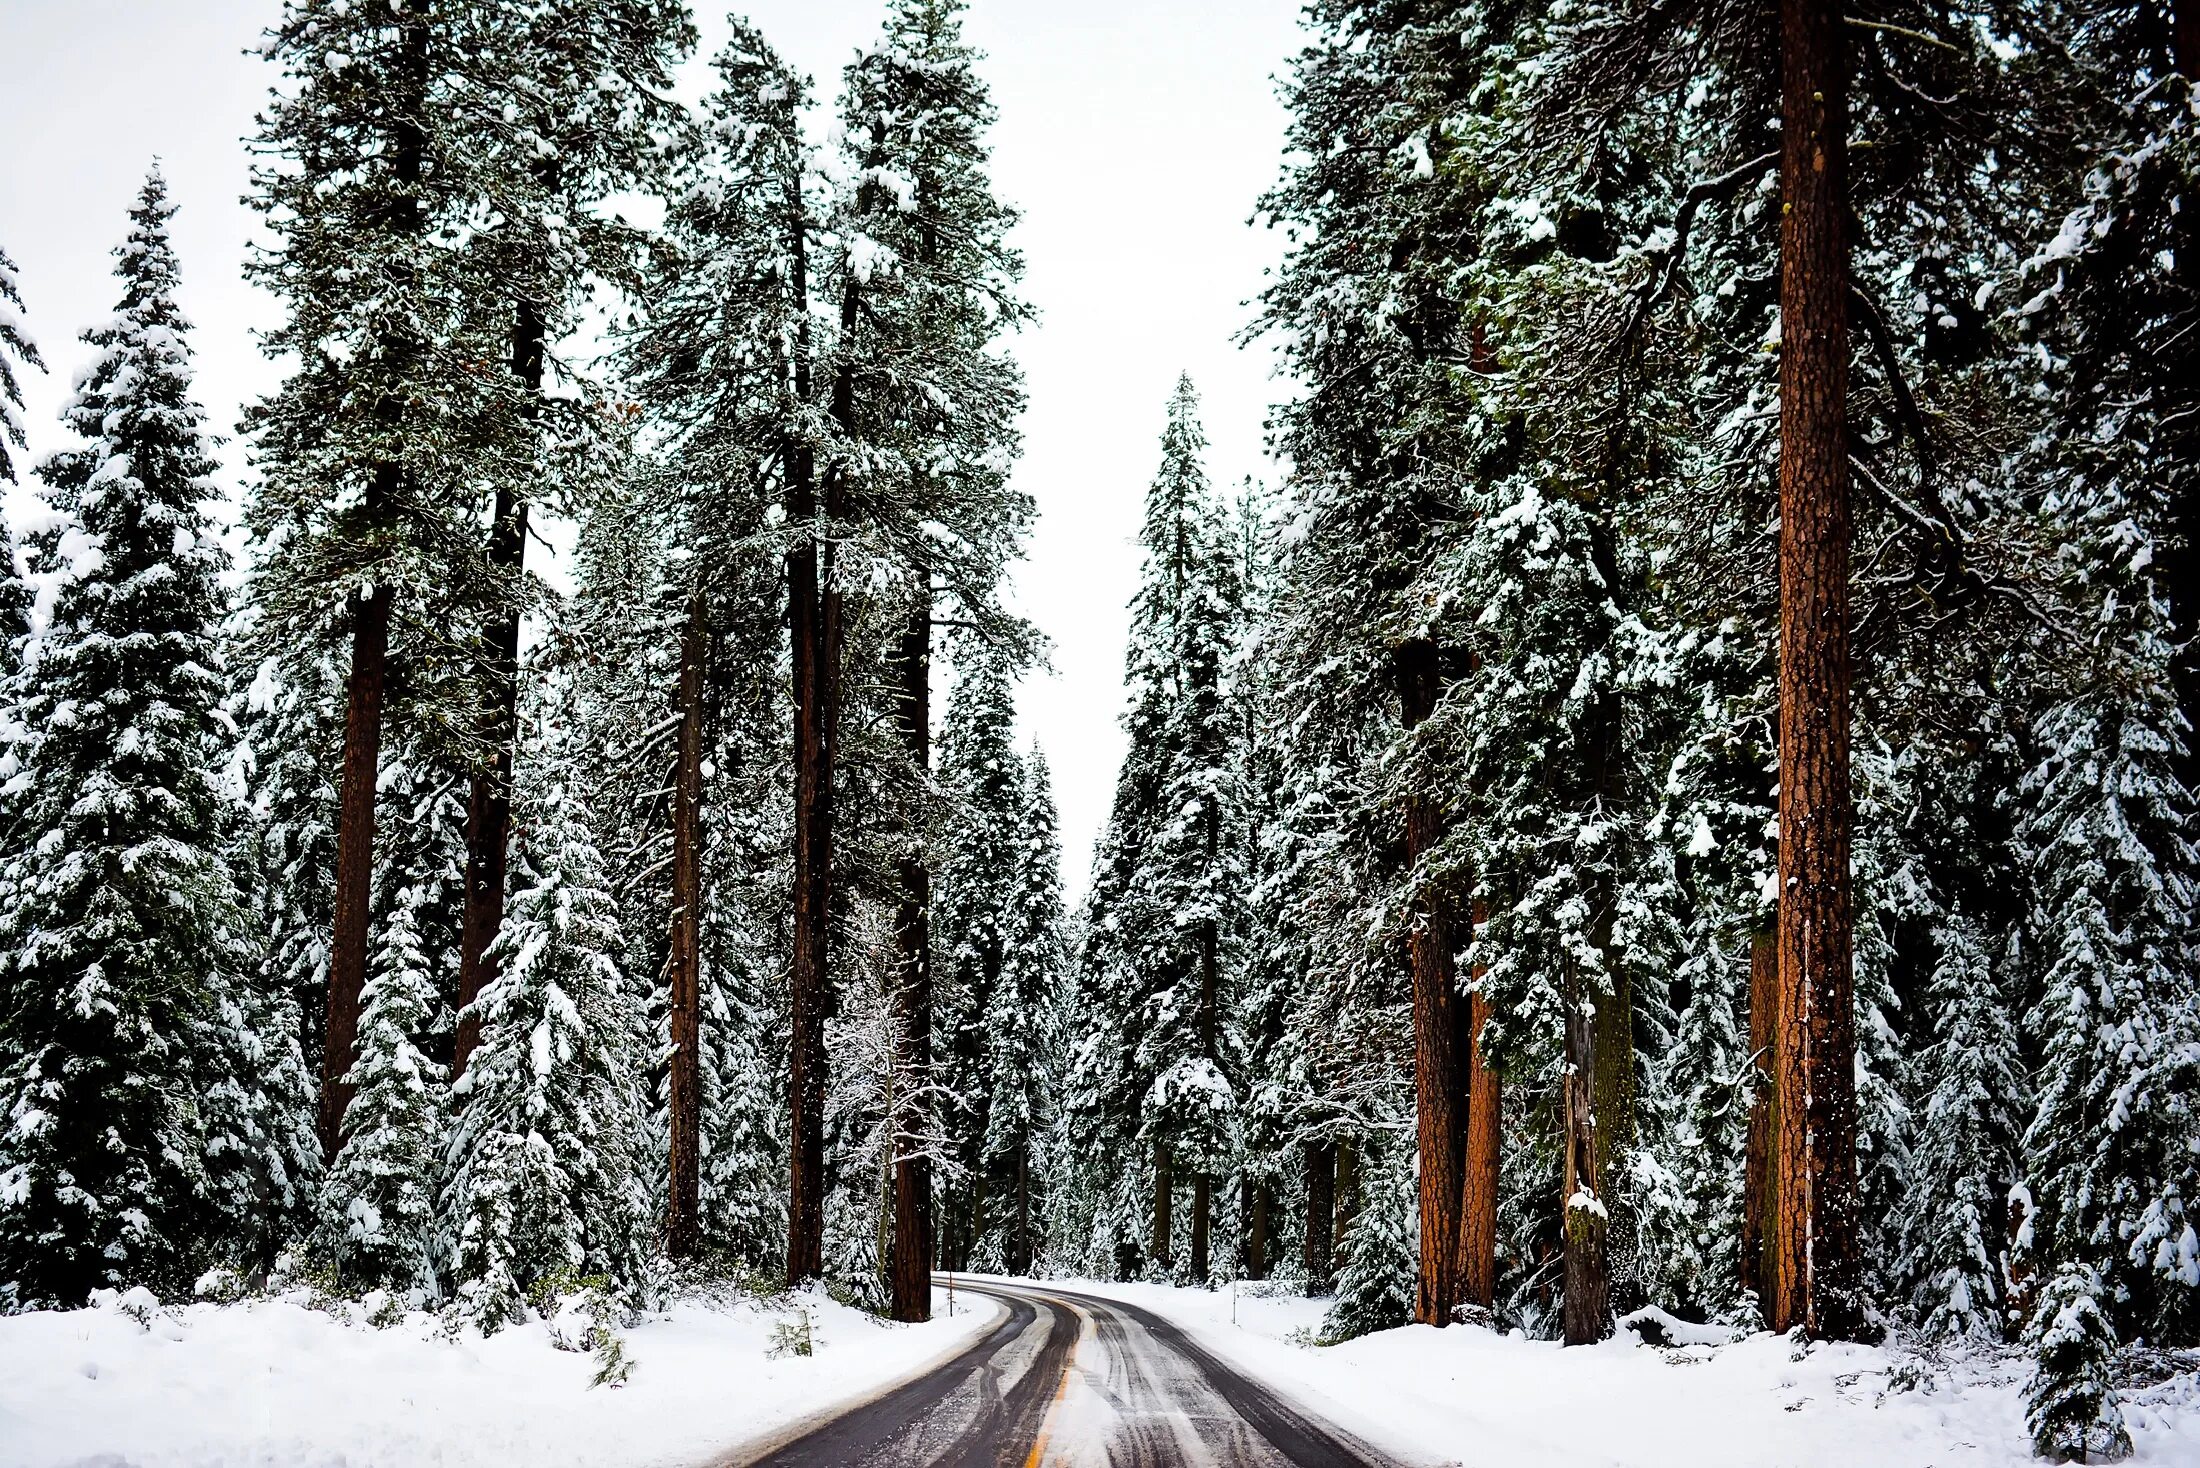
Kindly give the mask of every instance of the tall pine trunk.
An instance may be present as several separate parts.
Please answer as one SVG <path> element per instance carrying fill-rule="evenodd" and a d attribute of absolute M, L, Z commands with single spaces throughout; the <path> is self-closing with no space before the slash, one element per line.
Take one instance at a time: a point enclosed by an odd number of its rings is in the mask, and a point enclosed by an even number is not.
<path fill-rule="evenodd" d="M 1480 992 L 1469 998 L 1469 1101 L 1459 1229 L 1458 1272 L 1461 1300 L 1487 1309 L 1494 1307 L 1496 1290 L 1495 1252 L 1501 1154 L 1501 1088 L 1497 1074 L 1487 1063 L 1480 1042 L 1491 1008 Z"/>
<path fill-rule="evenodd" d="M 354 603 L 352 666 L 349 675 L 339 803 L 333 922 L 318 1130 L 324 1158 L 333 1160 L 341 1144 L 343 1122 L 353 1090 L 347 1078 L 353 1062 L 368 959 L 372 897 L 377 778 L 393 594 L 385 584 Z M 377 472 L 376 484 L 386 496 L 394 468 Z"/>
<path fill-rule="evenodd" d="M 480 1018 L 467 1010 L 497 976 L 497 962 L 491 948 L 502 925 L 506 902 L 516 718 L 519 611 L 516 604 L 493 617 L 484 631 L 489 700 L 483 724 L 492 749 L 488 766 L 473 773 L 469 792 L 466 866 L 457 999 L 460 1015 L 455 1032 L 452 1078 L 461 1077 L 480 1037 Z M 517 577 L 523 566 L 529 504 L 501 485 L 495 499 L 488 559 L 494 575 Z M 518 307 L 512 342 L 512 371 L 531 398 L 540 397 L 545 367 L 545 329 L 541 309 L 525 300 Z"/>
<path fill-rule="evenodd" d="M 1419 1166 L 1419 1262 L 1415 1321 L 1440 1327 L 1449 1324 L 1458 1298 L 1457 1259 L 1465 1127 L 1464 1043 L 1465 1005 L 1457 989 L 1450 922 L 1441 900 L 1424 900 L 1416 915 L 1410 939 Z M 1398 646 L 1395 662 L 1404 726 L 1411 731 L 1432 713 L 1440 688 L 1435 645 L 1418 639 Z M 1410 869 L 1435 845 L 1441 834 L 1435 807 L 1418 794 L 1407 801 L 1405 858 Z"/>
<path fill-rule="evenodd" d="M 704 711 L 709 635 L 704 591 L 699 587 L 691 594 L 682 636 L 678 691 L 678 743 L 673 795 L 672 911 L 667 966 L 671 1052 L 668 1064 L 669 1182 L 666 1224 L 667 1251 L 675 1258 L 693 1257 L 700 1241 L 700 1135 L 701 1101 L 699 976 L 702 905 L 702 768 L 704 749 Z"/>
<path fill-rule="evenodd" d="M 895 1320 L 921 1321 L 929 1318 L 933 1219 L 929 1161 L 922 1149 L 930 1138 L 926 1114 L 931 1053 L 931 996 L 930 873 L 922 846 L 922 832 L 914 821 L 907 833 L 911 846 L 896 860 L 900 891 L 895 928 L 898 968 L 895 997 L 900 1045 L 898 1067 L 910 1090 L 899 1108 L 893 1175 L 893 1238 L 890 1271 L 891 1314 Z M 929 768 L 931 599 L 929 573 L 920 570 L 918 588 L 896 653 L 895 717 L 906 754 L 920 782 Z"/>
<path fill-rule="evenodd" d="M 1829 0 L 1781 0 L 1782 119 L 1781 346 L 1778 951 L 1782 1055 L 1777 1248 L 1779 1289 L 1768 1317 L 1775 1330 L 1801 1324 L 1816 1337 L 1852 1337 L 1863 1324 L 1858 1290 L 1856 1120 L 1850 867 L 1849 479 L 1846 418 L 1848 261 L 1845 183 L 1846 73 L 1842 11 Z"/>
<path fill-rule="evenodd" d="M 353 1090 L 347 1078 L 353 1064 L 370 941 L 378 771 L 394 591 L 380 580 L 353 607 L 352 662 L 347 681 L 345 730 L 340 784 L 326 1020 L 317 1126 L 324 1159 L 333 1159 L 341 1144 L 343 1123 Z M 425 225 L 416 196 L 427 159 L 423 123 L 429 75 L 429 29 L 417 12 L 401 25 L 407 97 L 394 99 L 390 132 L 392 177 L 397 186 L 389 223 L 401 235 L 415 234 Z M 400 465 L 390 462 L 377 465 L 370 477 L 363 507 L 369 527 L 382 530 L 402 487 Z M 376 402 L 374 413 L 393 433 L 402 427 L 404 406 L 392 396 Z M 392 286 L 400 290 L 411 282 L 407 266 L 394 267 Z M 407 352 L 401 340 L 385 343 L 393 357 Z"/>
<path fill-rule="evenodd" d="M 1308 1142 L 1303 1146 L 1306 1185 L 1302 1264 L 1310 1294 L 1326 1294 L 1333 1285 L 1333 1244 L 1336 1225 L 1336 1148 L 1329 1142 Z"/>

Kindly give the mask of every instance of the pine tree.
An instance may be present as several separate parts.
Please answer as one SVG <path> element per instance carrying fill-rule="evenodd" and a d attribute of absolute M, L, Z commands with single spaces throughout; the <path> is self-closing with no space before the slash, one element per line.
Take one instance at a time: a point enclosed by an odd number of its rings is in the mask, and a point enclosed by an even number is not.
<path fill-rule="evenodd" d="M 321 1200 L 322 1217 L 312 1253 L 349 1288 L 390 1288 L 421 1304 L 441 1298 L 443 1244 L 435 1209 L 440 1146 L 448 1125 L 444 1068 L 421 1051 L 439 1004 L 435 981 L 422 932 L 422 910 L 433 898 L 429 888 L 412 884 L 403 891 L 386 917 L 382 937 L 364 992 L 354 1061 L 346 1078 L 354 1097 L 346 1112 L 341 1146 L 328 1168 Z"/>
<path fill-rule="evenodd" d="M 0 250 L 0 484 L 14 484 L 17 476 L 10 450 L 25 448 L 27 441 L 21 417 L 22 399 L 17 364 L 43 371 L 44 365 L 22 315 L 23 301 L 16 267 L 4 250 Z M 0 647 L 0 685 L 13 678 L 20 663 L 20 642 L 30 631 L 31 593 L 21 580 L 11 531 L 0 525 Z"/>
<path fill-rule="evenodd" d="M 1068 966 L 1057 819 L 1048 764 L 1036 745 L 1021 755 L 1014 824 L 1014 884 L 1005 921 L 1002 965 L 985 1018 L 987 1127 L 985 1145 L 988 1169 L 1003 1183 L 1008 1198 L 1003 1257 L 1009 1273 L 1030 1274 L 1046 1245 L 1042 1225 L 1048 1205 L 1042 1189 L 1049 1161 L 1043 1149 L 1057 1106 L 1049 1078 L 1060 1073 L 1058 1008 Z"/>
<path fill-rule="evenodd" d="M 1236 1093 L 1222 1068 L 1226 941 L 1242 893 L 1232 725 L 1224 677 L 1235 647 L 1239 608 L 1233 549 L 1200 461 L 1205 445 L 1190 379 L 1181 377 L 1168 406 L 1160 469 L 1147 495 L 1141 542 L 1145 552 L 1127 656 L 1129 750 L 1118 776 L 1115 804 L 1096 862 L 1086 966 L 1091 990 L 1084 1021 L 1107 1036 L 1085 1035 L 1088 1088 L 1126 1144 L 1135 1138 L 1153 1159 L 1152 1268 L 1205 1281 L 1212 1178 L 1227 1172 L 1235 1153 Z M 1182 1261 L 1175 1250 L 1173 1210 L 1179 1164 L 1193 1183 L 1192 1248 Z"/>
<path fill-rule="evenodd" d="M 0 1134 L 0 1269 L 10 1306 L 74 1305 L 98 1285 L 179 1286 L 225 1221 L 207 1155 L 210 1119 L 225 1153 L 233 1140 L 233 1083 L 250 1084 L 217 1048 L 253 962 L 227 861 L 220 631 L 226 558 L 206 510 L 215 467 L 192 394 L 187 324 L 178 308 L 166 186 L 156 169 L 138 195 L 116 270 L 124 285 L 116 316 L 84 335 L 96 352 L 63 416 L 81 442 L 38 465 L 43 495 L 66 527 L 42 548 L 56 560 L 52 617 L 13 690 L 17 807 L 0 869 Z"/>
<path fill-rule="evenodd" d="M 562 1272 L 608 1275 L 624 1291 L 638 1287 L 650 1232 L 644 1157 L 643 1024 L 638 997 L 622 969 L 623 945 L 598 851 L 580 818 L 562 729 L 553 729 L 532 752 L 544 765 L 540 795 L 529 802 L 521 855 L 522 883 L 498 940 L 498 977 L 476 998 L 481 1039 L 470 1067 L 453 1085 L 454 1115 L 442 1209 L 451 1243 L 450 1268 L 463 1309 L 487 1330 L 517 1318 L 533 1286 Z"/>
<path fill-rule="evenodd" d="M 953 1142 L 961 1185 L 946 1197 L 938 1223 L 940 1257 L 949 1267 L 1005 1269 L 1018 1222 L 1015 1177 L 997 1178 L 992 1167 L 992 1083 L 999 1078 L 1015 1085 L 1014 1071 L 1001 1068 L 997 1047 L 1017 1045 L 1022 995 L 1004 992 L 1023 871 L 1021 808 L 1025 775 L 1013 744 L 1013 671 L 1004 657 L 981 644 L 966 641 L 956 652 L 957 673 L 940 741 L 939 783 L 955 807 L 941 849 L 931 936 L 939 949 L 939 976 L 934 1001 L 940 1047 L 934 1073 L 907 1076 L 910 1087 L 936 1086 L 938 1125 Z"/>
<path fill-rule="evenodd" d="M 1344 1239 L 1344 1262 L 1338 1276 L 1336 1298 L 1322 1323 L 1323 1339 L 1339 1341 L 1408 1324 L 1414 1313 L 1417 1261 L 1410 1230 L 1409 1199 L 1413 1191 L 1402 1168 L 1388 1160 L 1369 1173 L 1366 1199 L 1354 1216 Z"/>
<path fill-rule="evenodd" d="M 1927 992 L 1936 1035 L 1922 1062 L 1928 1081 L 1907 1176 L 1902 1212 L 1903 1273 L 1912 1284 L 1915 1310 L 1929 1336 L 2001 1338 L 2014 1323 L 2007 1318 L 2008 1248 L 2004 1201 L 2015 1181 L 2022 1112 L 2028 1086 L 2011 1004 L 1999 976 L 2022 967 L 1993 961 L 1975 922 L 1957 914 Z"/>
<path fill-rule="evenodd" d="M 2106 1288 L 2097 1273 L 2080 1263 L 2061 1265 L 2042 1294 L 2029 1334 L 2036 1354 L 2035 1371 L 2025 1390 L 2026 1421 L 2038 1455 L 2053 1462 L 2112 1462 L 2131 1455 L 2132 1447 L 2111 1377 L 2118 1344 L 2099 1301 Z"/>

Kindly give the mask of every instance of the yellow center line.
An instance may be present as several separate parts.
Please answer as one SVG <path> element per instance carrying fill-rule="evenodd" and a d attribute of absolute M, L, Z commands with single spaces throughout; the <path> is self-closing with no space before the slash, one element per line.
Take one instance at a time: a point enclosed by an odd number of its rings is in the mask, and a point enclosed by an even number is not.
<path fill-rule="evenodd" d="M 1030 1452 L 1025 1461 L 1024 1468 L 1041 1468 L 1049 1442 L 1052 1421 L 1066 1395 L 1074 1369 L 1077 1350 L 1089 1322 L 1081 1309 L 1070 1302 L 1037 1295 L 1051 1305 L 1067 1308 L 1079 1321 L 1078 1335 L 1070 1344 L 1056 1391 L 1043 1417 Z"/>

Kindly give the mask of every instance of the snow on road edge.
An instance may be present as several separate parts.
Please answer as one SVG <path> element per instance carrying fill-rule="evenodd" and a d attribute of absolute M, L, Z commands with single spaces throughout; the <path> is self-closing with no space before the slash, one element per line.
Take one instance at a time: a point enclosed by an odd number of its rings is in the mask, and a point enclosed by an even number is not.
<path fill-rule="evenodd" d="M 0 1468 L 48 1468 L 95 1463 L 105 1468 L 227 1468 L 280 1463 L 305 1468 L 459 1468 L 512 1463 L 670 1468 L 713 1460 L 792 1422 L 914 1372 L 965 1345 L 995 1318 L 993 1310 L 968 1310 L 921 1325 L 893 1325 L 811 1293 L 784 1307 L 685 1298 L 625 1333 L 636 1370 L 623 1388 L 591 1388 L 592 1358 L 555 1348 L 538 1322 L 483 1337 L 418 1314 L 382 1330 L 286 1299 L 181 1306 L 140 1320 L 113 1306 L 0 1318 Z M 773 1330 L 799 1308 L 810 1313 L 816 1346 L 811 1357 L 771 1357 Z"/>

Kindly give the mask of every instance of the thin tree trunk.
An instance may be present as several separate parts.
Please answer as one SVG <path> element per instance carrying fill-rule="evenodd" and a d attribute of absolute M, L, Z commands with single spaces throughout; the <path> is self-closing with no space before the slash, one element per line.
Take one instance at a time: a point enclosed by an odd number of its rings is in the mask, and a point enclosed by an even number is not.
<path fill-rule="evenodd" d="M 1016 1249 L 1011 1262 L 1012 1273 L 1029 1274 L 1034 1264 L 1034 1243 L 1031 1215 L 1031 1196 L 1028 1137 L 1019 1136 L 1016 1147 L 1015 1168 L 1017 1195 L 1018 1232 Z"/>
<path fill-rule="evenodd" d="M 1501 1158 L 1501 1088 L 1498 1074 L 1486 1063 L 1480 1040 L 1491 1009 L 1486 999 L 1478 992 L 1470 996 L 1470 1098 L 1460 1220 L 1459 1278 L 1462 1300 L 1486 1309 L 1494 1307 L 1496 1290 L 1495 1246 Z"/>
<path fill-rule="evenodd" d="M 1302 1244 L 1302 1264 L 1310 1294 L 1326 1294 L 1333 1286 L 1333 1246 L 1336 1224 L 1335 1190 L 1336 1148 L 1328 1142 L 1309 1142 L 1303 1145 L 1306 1177 L 1306 1206 Z"/>
<path fill-rule="evenodd" d="M 1767 1246 L 1777 1233 L 1777 1176 L 1779 1121 L 1779 980 L 1776 939 L 1773 934 L 1757 934 L 1751 940 L 1749 1008 L 1749 1045 L 1752 1058 L 1753 1082 L 1745 1148 L 1741 1234 L 1741 1286 L 1754 1293 L 1769 1324 L 1777 1289 L 1778 1250 Z"/>
<path fill-rule="evenodd" d="M 701 843 L 704 696 L 709 648 L 705 596 L 699 587 L 690 596 L 682 638 L 678 690 L 679 726 L 672 817 L 673 830 L 672 911 L 667 967 L 671 1051 L 668 1076 L 669 1180 L 666 1227 L 667 1250 L 675 1258 L 693 1257 L 699 1244 L 700 1114 L 701 1108 L 699 971 L 702 888 Z"/>
<path fill-rule="evenodd" d="M 1465 1088 L 1464 1005 L 1457 991 L 1450 923 L 1442 902 L 1423 900 L 1410 937 L 1419 1165 L 1419 1262 L 1415 1321 L 1440 1327 L 1449 1324 L 1458 1299 L 1457 1258 L 1464 1152 Z M 1439 690 L 1436 648 L 1418 639 L 1401 645 L 1394 654 L 1404 725 L 1413 729 L 1432 712 Z M 1409 867 L 1420 861 L 1441 836 L 1436 809 L 1428 799 L 1414 795 L 1406 805 L 1406 859 Z"/>
<path fill-rule="evenodd" d="M 1845 233 L 1846 70 L 1842 11 L 1832 0 L 1781 0 L 1782 118 L 1780 564 L 1778 951 L 1783 1051 L 1778 1234 L 1780 1296 L 1772 1313 L 1775 1329 L 1800 1324 L 1816 1337 L 1851 1337 L 1863 1324 L 1858 1289 L 1850 831 L 1849 481 L 1846 420 L 1848 255 Z"/>
<path fill-rule="evenodd" d="M 1350 1228 L 1358 1212 L 1361 1198 L 1359 1148 L 1349 1140 L 1336 1145 L 1332 1245 L 1332 1258 L 1343 1250 Z"/>
<path fill-rule="evenodd" d="M 1155 1270 L 1165 1276 L 1170 1273 L 1173 1261 L 1172 1217 L 1174 1180 L 1172 1175 L 1170 1150 L 1166 1141 L 1157 1140 L 1154 1145 L 1155 1191 L 1154 1199 L 1153 1248 Z"/>
<path fill-rule="evenodd" d="M 1243 1267 L 1245 1278 L 1257 1280 L 1264 1279 L 1268 1276 L 1268 1241 L 1271 1225 L 1271 1198 L 1266 1180 L 1247 1177 L 1241 1181 L 1240 1213 L 1244 1238 Z"/>
<path fill-rule="evenodd" d="M 490 699 L 484 730 L 493 747 L 489 767 L 474 771 L 469 794 L 466 867 L 452 1078 L 462 1077 L 480 1037 L 480 1020 L 470 1009 L 481 992 L 496 980 L 499 965 L 491 950 L 505 913 L 516 723 L 517 667 L 520 615 L 516 604 L 493 617 L 483 632 Z M 517 577 L 523 568 L 528 515 L 528 502 L 513 495 L 508 485 L 499 487 L 495 501 L 488 557 L 493 573 Z M 520 302 L 511 344 L 513 373 L 530 394 L 540 394 L 546 366 L 545 330 L 542 313 L 534 303 Z"/>
<path fill-rule="evenodd" d="M 923 1149 L 930 1136 L 926 1102 L 931 1056 L 931 946 L 929 924 L 930 872 L 913 828 L 911 845 L 896 862 L 901 891 L 894 929 L 899 969 L 895 993 L 901 1050 L 900 1069 L 913 1093 L 898 1108 L 908 1128 L 899 1139 L 894 1162 L 894 1224 L 890 1288 L 893 1319 L 920 1322 L 930 1318 L 930 1270 L 933 1228 L 929 1160 Z M 920 781 L 929 769 L 931 600 L 928 571 L 923 573 L 895 657 L 900 684 L 895 697 L 895 717 L 907 756 Z"/>
<path fill-rule="evenodd" d="M 368 957 L 379 753 L 393 593 L 388 585 L 380 585 L 355 603 L 339 806 L 333 922 L 318 1130 L 324 1158 L 333 1159 L 341 1146 L 343 1121 L 354 1089 L 348 1078 L 353 1061 Z M 394 479 L 395 470 L 379 471 L 378 485 Z"/>
<path fill-rule="evenodd" d="M 1570 955 L 1564 959 L 1564 1070 L 1562 1081 L 1564 1160 L 1561 1195 L 1564 1248 L 1563 1335 L 1568 1345 L 1592 1343 L 1605 1337 L 1609 1317 L 1608 1214 L 1599 1179 L 1600 1146 L 1594 1119 L 1597 1031 L 1576 961 Z"/>

